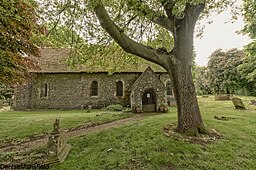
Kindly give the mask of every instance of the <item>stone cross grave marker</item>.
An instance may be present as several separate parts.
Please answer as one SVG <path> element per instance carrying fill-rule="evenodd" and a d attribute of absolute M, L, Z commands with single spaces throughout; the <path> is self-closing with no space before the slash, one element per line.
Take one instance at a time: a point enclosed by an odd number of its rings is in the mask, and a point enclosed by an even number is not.
<path fill-rule="evenodd" d="M 233 105 L 234 105 L 236 109 L 245 110 L 246 109 L 241 99 L 237 97 L 233 97 L 232 99 Z"/>
<path fill-rule="evenodd" d="M 71 147 L 69 146 L 71 145 L 67 144 L 67 137 L 63 130 L 60 129 L 60 120 L 58 119 L 56 119 L 53 125 L 53 131 L 49 134 L 47 148 L 47 159 L 45 163 L 49 164 L 58 163 L 64 161 L 69 152 Z"/>

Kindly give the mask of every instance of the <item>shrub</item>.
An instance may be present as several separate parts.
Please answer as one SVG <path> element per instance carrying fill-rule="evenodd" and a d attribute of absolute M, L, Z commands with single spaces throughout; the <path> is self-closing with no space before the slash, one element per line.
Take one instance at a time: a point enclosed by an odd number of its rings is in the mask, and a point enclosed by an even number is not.
<path fill-rule="evenodd" d="M 113 104 L 115 105 L 110 105 L 106 107 L 106 110 L 115 111 L 122 111 L 123 110 L 123 106 L 119 104 Z"/>

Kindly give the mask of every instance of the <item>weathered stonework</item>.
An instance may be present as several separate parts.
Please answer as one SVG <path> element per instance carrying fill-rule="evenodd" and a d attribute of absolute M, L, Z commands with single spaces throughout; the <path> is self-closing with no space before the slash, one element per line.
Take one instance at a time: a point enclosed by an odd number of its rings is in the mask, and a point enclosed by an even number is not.
<path fill-rule="evenodd" d="M 112 75 L 108 75 L 107 73 L 48 73 L 43 74 L 39 73 L 29 85 L 23 85 L 16 88 L 15 93 L 15 97 L 13 103 L 13 108 L 17 110 L 36 109 L 82 109 L 87 107 L 90 105 L 94 108 L 102 108 L 112 104 L 121 104 L 124 106 L 131 105 L 130 99 L 131 91 L 131 87 L 136 80 L 136 89 L 134 86 L 132 94 L 134 94 L 133 103 L 137 104 L 141 103 L 141 93 L 147 89 L 153 88 L 156 94 L 157 102 L 166 101 L 165 88 L 162 82 L 160 82 L 159 78 L 163 73 L 155 74 L 152 70 L 150 73 L 146 72 L 143 79 L 137 80 L 140 77 L 141 73 L 116 73 Z M 116 97 L 116 81 L 123 81 L 123 97 Z M 91 96 L 91 85 L 92 81 L 98 81 L 98 96 Z M 45 83 L 48 87 L 47 91 L 48 95 L 46 97 L 42 97 L 40 93 L 41 85 Z"/>
<path fill-rule="evenodd" d="M 150 67 L 148 67 L 135 82 L 132 86 L 131 89 L 131 106 L 133 111 L 136 112 L 142 112 L 150 110 L 151 111 L 158 111 L 158 110 L 160 103 L 167 103 L 165 92 L 166 90 L 164 85 L 160 80 L 159 78 L 153 71 Z M 148 103 L 143 104 L 142 96 L 144 95 L 145 93 L 145 98 L 149 98 L 149 100 L 153 96 L 154 99 Z M 152 108 L 146 108 L 148 107 L 154 107 Z"/>
<path fill-rule="evenodd" d="M 29 84 L 17 86 L 12 105 L 13 109 L 19 110 L 34 109 L 75 109 L 102 108 L 112 104 L 120 104 L 124 106 L 132 106 L 133 110 L 136 108 L 138 113 L 146 110 L 150 110 L 158 111 L 158 106 L 162 103 L 174 97 L 166 94 L 166 82 L 170 79 L 167 73 L 163 71 L 163 69 L 154 68 L 155 72 L 149 67 L 141 71 L 142 67 L 133 71 L 131 71 L 131 68 L 122 72 L 109 75 L 107 71 L 97 71 L 88 72 L 82 69 L 81 70 L 77 69 L 73 70 L 67 67 L 67 63 L 64 62 L 67 57 L 68 53 L 66 49 L 42 49 L 42 57 L 38 60 L 41 70 L 39 71 L 33 71 L 35 75 Z M 97 91 L 96 95 L 92 95 L 92 82 L 97 80 Z M 122 85 L 122 96 L 117 96 L 117 84 L 118 80 Z"/>

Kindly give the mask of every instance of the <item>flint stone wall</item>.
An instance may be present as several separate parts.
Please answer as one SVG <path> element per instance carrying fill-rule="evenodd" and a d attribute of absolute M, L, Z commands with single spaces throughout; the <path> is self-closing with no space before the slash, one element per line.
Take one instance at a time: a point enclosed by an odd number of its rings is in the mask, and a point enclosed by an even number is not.
<path fill-rule="evenodd" d="M 130 105 L 130 89 L 133 83 L 137 80 L 141 73 L 116 73 L 112 75 L 108 75 L 108 73 L 47 73 L 41 74 L 41 73 L 36 75 L 29 85 L 21 85 L 15 88 L 15 95 L 12 107 L 16 110 L 39 109 L 82 109 L 87 107 L 90 105 L 94 108 L 102 108 L 107 106 L 111 104 L 121 104 L 124 106 Z M 123 81 L 123 97 L 117 97 L 116 95 L 116 81 Z M 98 81 L 98 96 L 91 96 L 91 85 L 92 81 Z M 48 97 L 40 97 L 41 86 L 45 82 L 48 86 Z M 168 76 L 163 76 L 164 73 L 157 73 L 157 76 L 161 77 L 161 81 L 167 81 Z"/>

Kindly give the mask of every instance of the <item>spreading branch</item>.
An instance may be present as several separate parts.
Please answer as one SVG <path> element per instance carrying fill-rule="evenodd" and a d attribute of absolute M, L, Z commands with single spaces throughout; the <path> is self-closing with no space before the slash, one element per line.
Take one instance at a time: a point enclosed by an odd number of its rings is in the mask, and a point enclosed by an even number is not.
<path fill-rule="evenodd" d="M 139 1 L 137 2 L 141 5 L 133 6 L 129 5 L 129 1 L 127 1 L 127 6 L 128 4 L 129 8 L 141 14 L 146 18 L 152 22 L 164 28 L 172 33 L 173 33 L 173 27 L 174 29 L 173 22 L 170 21 L 167 16 L 156 11 L 152 9 L 147 5 Z M 152 17 L 153 16 L 155 17 Z"/>
<path fill-rule="evenodd" d="M 118 27 L 109 16 L 106 10 L 101 1 L 102 0 L 98 0 L 93 6 L 93 8 L 102 28 L 107 32 L 108 32 L 111 37 L 122 47 L 122 49 L 129 53 L 133 54 L 142 58 L 160 65 L 165 68 L 167 68 L 168 59 L 170 58 L 170 55 L 158 53 L 156 50 L 150 47 L 146 46 L 131 39 L 127 36 L 124 34 L 123 30 Z"/>

